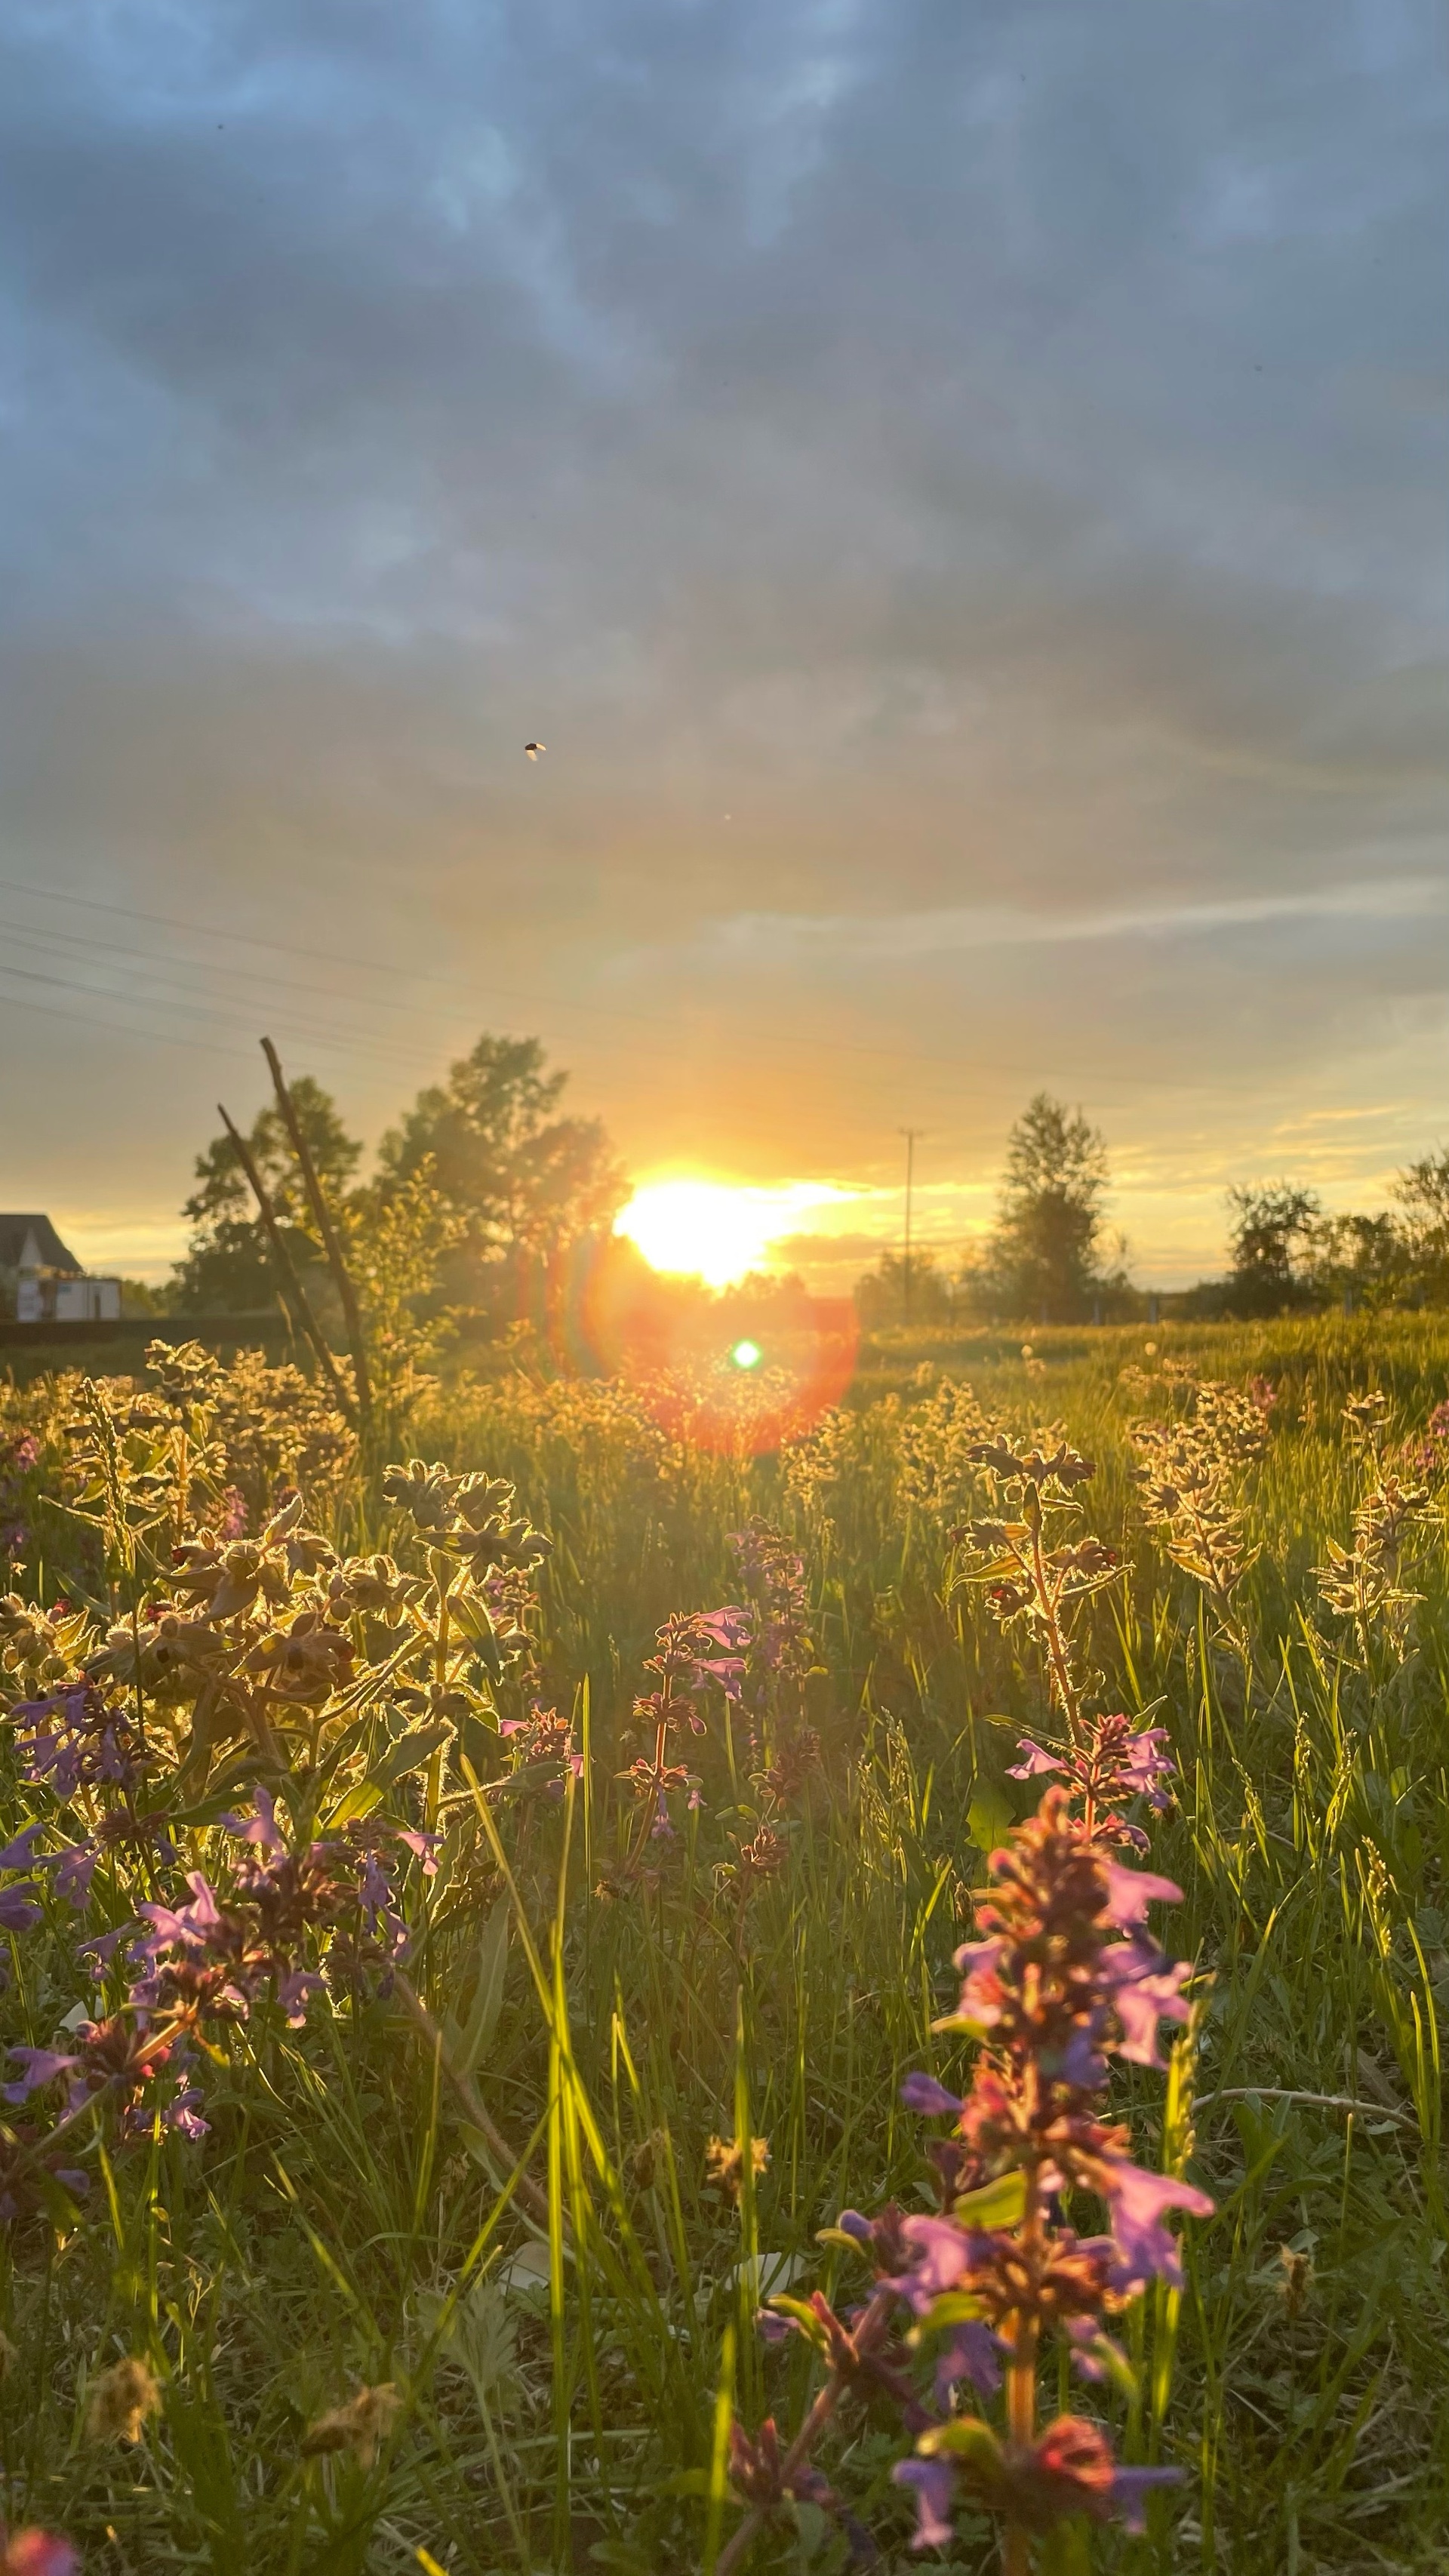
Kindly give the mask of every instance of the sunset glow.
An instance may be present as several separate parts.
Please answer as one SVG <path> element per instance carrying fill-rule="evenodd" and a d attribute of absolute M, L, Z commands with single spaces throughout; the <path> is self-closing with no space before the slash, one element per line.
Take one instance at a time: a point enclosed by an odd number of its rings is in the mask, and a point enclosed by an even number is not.
<path fill-rule="evenodd" d="M 741 1186 L 695 1178 L 671 1178 L 641 1186 L 616 1221 L 615 1231 L 633 1242 L 655 1270 L 697 1276 L 714 1289 L 725 1287 L 766 1266 L 771 1245 L 796 1230 L 805 1211 L 850 1195 L 827 1183 L 797 1183 L 774 1187 Z"/>

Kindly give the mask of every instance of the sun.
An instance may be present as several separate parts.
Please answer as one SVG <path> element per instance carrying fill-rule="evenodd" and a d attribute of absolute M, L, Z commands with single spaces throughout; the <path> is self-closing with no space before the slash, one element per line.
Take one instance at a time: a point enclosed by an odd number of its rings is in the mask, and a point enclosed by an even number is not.
<path fill-rule="evenodd" d="M 631 1240 L 655 1270 L 697 1276 L 714 1289 L 723 1288 L 766 1266 L 770 1244 L 793 1230 L 805 1209 L 845 1195 L 827 1183 L 795 1183 L 773 1187 L 753 1187 L 692 1178 L 671 1178 L 643 1184 L 616 1220 L 615 1231 Z"/>

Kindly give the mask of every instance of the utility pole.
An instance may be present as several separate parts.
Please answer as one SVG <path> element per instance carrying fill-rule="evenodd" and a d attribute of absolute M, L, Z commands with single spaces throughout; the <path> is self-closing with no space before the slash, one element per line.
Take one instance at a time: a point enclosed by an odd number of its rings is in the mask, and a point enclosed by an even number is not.
<path fill-rule="evenodd" d="M 912 1274 L 912 1209 L 914 1144 L 925 1132 L 903 1127 L 899 1132 L 905 1136 L 907 1144 L 903 1273 L 903 1319 L 906 1324 L 910 1322 Z"/>

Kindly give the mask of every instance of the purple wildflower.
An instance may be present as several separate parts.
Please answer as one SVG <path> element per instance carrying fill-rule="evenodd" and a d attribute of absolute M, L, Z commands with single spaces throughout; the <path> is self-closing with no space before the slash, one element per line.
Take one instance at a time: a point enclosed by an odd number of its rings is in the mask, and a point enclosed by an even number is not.
<path fill-rule="evenodd" d="M 81 2062 L 76 2055 L 26 2046 L 11 2046 L 6 2053 L 22 2067 L 17 2079 L 0 2087 L 0 2098 L 13 2105 L 25 2101 L 33 2093 L 43 2089 L 63 2074 L 73 2072 Z"/>
<path fill-rule="evenodd" d="M 958 2115 L 963 2107 L 962 2097 L 952 2093 L 932 2076 L 923 2072 L 916 2072 L 906 2076 L 899 2089 L 899 2097 L 906 2108 L 922 2116 L 946 2114 Z"/>
<path fill-rule="evenodd" d="M 43 1909 L 37 1901 L 38 1887 L 34 1881 L 22 1881 L 0 1890 L 0 1932 L 19 1933 L 30 1929 L 42 1916 Z"/>
<path fill-rule="evenodd" d="M 918 2521 L 911 2545 L 914 2550 L 949 2547 L 954 2536 L 949 2517 L 955 2490 L 955 2476 L 949 2460 L 914 2457 L 898 2462 L 891 2471 L 892 2481 L 914 2492 Z"/>
<path fill-rule="evenodd" d="M 58 1853 L 46 1856 L 47 1862 L 54 1870 L 54 1883 L 57 1893 L 77 1912 L 83 1912 L 89 1902 L 92 1883 L 99 1855 L 94 1846 L 88 1841 L 66 1847 Z"/>
<path fill-rule="evenodd" d="M 1177 2240 L 1161 2222 L 1164 2213 L 1177 2208 L 1197 2217 L 1211 2216 L 1214 2205 L 1207 2194 L 1179 2177 L 1148 2172 L 1123 2158 L 1104 2171 L 1102 2186 L 1109 2198 L 1112 2232 L 1120 2263 L 1119 2284 L 1133 2294 L 1156 2278 L 1180 2290 L 1183 2278 Z"/>
<path fill-rule="evenodd" d="M 249 1844 L 258 1846 L 272 1854 L 282 1853 L 288 1848 L 276 1822 L 275 1803 L 272 1793 L 259 1784 L 253 1791 L 254 1814 L 249 1817 L 233 1813 L 223 1814 L 218 1821 L 226 1831 Z"/>

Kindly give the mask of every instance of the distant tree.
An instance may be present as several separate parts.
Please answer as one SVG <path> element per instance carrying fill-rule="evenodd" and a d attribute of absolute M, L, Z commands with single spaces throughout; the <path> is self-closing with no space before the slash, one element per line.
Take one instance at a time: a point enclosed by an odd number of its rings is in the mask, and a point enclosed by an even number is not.
<path fill-rule="evenodd" d="M 170 1311 L 170 1288 L 139 1280 L 123 1277 L 119 1280 L 121 1313 L 123 1317 L 138 1318 L 163 1315 Z"/>
<path fill-rule="evenodd" d="M 986 1257 L 995 1302 L 1014 1314 L 1052 1322 L 1068 1321 L 1087 1311 L 1099 1280 L 1097 1255 L 1108 1174 L 1105 1140 L 1085 1118 L 1044 1092 L 1036 1095 L 1011 1131 L 995 1229 Z"/>
<path fill-rule="evenodd" d="M 1404 1246 L 1405 1290 L 1416 1298 L 1435 1305 L 1449 1304 L 1449 1149 L 1441 1148 L 1406 1167 L 1398 1176 L 1394 1186 Z"/>
<path fill-rule="evenodd" d="M 1321 1203 L 1315 1192 L 1283 1182 L 1258 1188 L 1236 1187 L 1228 1192 L 1232 1262 L 1229 1289 L 1234 1308 L 1243 1313 L 1273 1313 L 1288 1305 L 1307 1303 L 1312 1293 L 1308 1259 L 1322 1215 Z"/>
<path fill-rule="evenodd" d="M 423 1090 L 399 1126 L 381 1140 L 378 1177 L 384 1190 L 402 1184 L 430 1160 L 437 1188 L 463 1222 L 463 1239 L 444 1270 L 449 1292 L 469 1303 L 485 1301 L 510 1259 L 535 1260 L 610 1223 L 627 1194 L 627 1180 L 599 1120 L 555 1114 L 568 1077 L 562 1070 L 547 1071 L 540 1041 L 482 1035 L 469 1055 L 453 1063 L 446 1082 Z"/>
<path fill-rule="evenodd" d="M 1406 1232 L 1389 1211 L 1374 1215 L 1350 1214 L 1323 1217 L 1312 1227 L 1299 1275 L 1318 1303 L 1330 1304 L 1347 1295 L 1354 1304 L 1377 1309 L 1395 1301 L 1405 1290 L 1410 1261 Z"/>
<path fill-rule="evenodd" d="M 904 1253 L 887 1249 L 875 1269 L 863 1275 L 855 1284 L 854 1299 L 861 1322 L 869 1328 L 902 1323 L 908 1320 Z M 913 1249 L 910 1262 L 909 1321 L 923 1325 L 946 1320 L 952 1312 L 951 1286 L 938 1267 L 936 1257 L 930 1249 Z"/>
<path fill-rule="evenodd" d="M 173 1273 L 171 1304 L 180 1313 L 248 1312 L 272 1303 L 280 1288 L 268 1242 L 235 1146 L 225 1131 L 198 1157 L 194 1168 L 198 1185 L 182 1209 L 192 1228 L 189 1252 Z M 274 1100 L 257 1115 L 247 1141 L 279 1218 L 294 1261 L 302 1271 L 317 1260 L 317 1248 L 303 1226 L 305 1203 L 292 1149 Z M 344 1129 L 331 1096 L 307 1075 L 289 1084 L 298 1119 L 328 1198 L 340 1202 L 356 1169 L 362 1148 Z"/>

